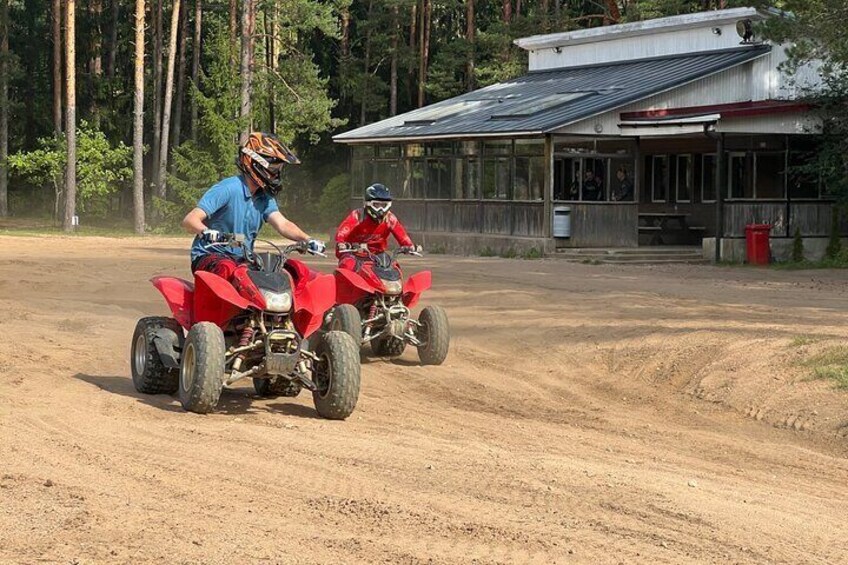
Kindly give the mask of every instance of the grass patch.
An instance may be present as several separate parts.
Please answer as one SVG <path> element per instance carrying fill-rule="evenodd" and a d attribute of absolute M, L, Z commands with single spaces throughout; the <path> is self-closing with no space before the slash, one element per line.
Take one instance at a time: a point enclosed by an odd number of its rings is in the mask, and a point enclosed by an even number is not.
<path fill-rule="evenodd" d="M 540 259 L 543 257 L 542 253 L 538 248 L 532 247 L 524 253 L 523 258 L 529 260 Z"/>
<path fill-rule="evenodd" d="M 511 248 L 509 248 L 505 250 L 500 254 L 500 257 L 504 258 L 511 259 L 518 257 L 518 253 L 515 249 Z"/>
<path fill-rule="evenodd" d="M 839 389 L 848 389 L 848 347 L 844 346 L 838 346 L 829 348 L 798 363 L 802 366 L 811 370 L 810 380 L 820 380 L 824 379 L 833 381 Z"/>
<path fill-rule="evenodd" d="M 480 257 L 496 257 L 497 253 L 490 247 L 486 246 L 481 249 L 479 253 Z"/>
<path fill-rule="evenodd" d="M 814 344 L 820 342 L 822 339 L 818 337 L 809 335 L 801 335 L 793 338 L 790 343 L 790 347 L 802 347 L 808 345 Z"/>

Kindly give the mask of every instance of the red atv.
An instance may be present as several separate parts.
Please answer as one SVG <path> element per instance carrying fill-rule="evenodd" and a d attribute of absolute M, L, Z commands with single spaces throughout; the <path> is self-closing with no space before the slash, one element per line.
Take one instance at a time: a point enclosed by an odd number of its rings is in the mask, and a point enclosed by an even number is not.
<path fill-rule="evenodd" d="M 329 330 L 347 332 L 363 345 L 369 343 L 375 355 L 385 357 L 399 357 L 408 344 L 416 346 L 422 365 L 438 365 L 443 363 L 449 351 L 450 333 L 447 315 L 440 306 L 426 306 L 417 319 L 412 318 L 410 310 L 417 304 L 422 293 L 431 287 L 431 271 L 424 271 L 414 274 L 404 282 L 402 272 L 395 258 L 402 253 L 421 257 L 421 252 L 413 248 L 400 247 L 390 253 L 372 254 L 367 244 L 351 244 L 341 243 L 339 248 L 342 253 L 352 254 L 357 262 L 356 271 L 341 267 L 335 270 L 337 306 L 328 314 L 325 327 Z"/>
<path fill-rule="evenodd" d="M 250 265 L 248 276 L 256 292 L 243 292 L 256 297 L 252 300 L 240 294 L 230 282 L 212 273 L 199 271 L 194 274 L 194 284 L 175 277 L 155 277 L 150 281 L 164 296 L 174 318 L 150 317 L 139 319 L 133 338 L 131 360 L 133 384 L 139 392 L 151 394 L 177 392 L 184 410 L 208 414 L 217 404 L 223 388 L 251 376 L 259 396 L 296 396 L 303 386 L 311 391 L 318 414 L 328 419 L 345 419 L 352 413 L 357 403 L 360 386 L 359 344 L 342 332 L 318 333 L 325 314 L 334 305 L 335 281 L 333 275 L 320 275 L 299 261 L 286 258 L 293 252 L 306 252 L 304 243 L 281 248 L 266 241 L 276 252 L 255 253 L 244 245 L 244 236 L 227 234 L 224 242 L 209 245 L 222 252 L 242 247 Z"/>

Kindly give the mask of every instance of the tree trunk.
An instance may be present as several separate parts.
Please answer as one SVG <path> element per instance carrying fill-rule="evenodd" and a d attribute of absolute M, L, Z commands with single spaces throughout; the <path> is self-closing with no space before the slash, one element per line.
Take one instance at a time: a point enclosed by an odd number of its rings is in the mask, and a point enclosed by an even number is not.
<path fill-rule="evenodd" d="M 185 93 L 186 57 L 187 33 L 188 33 L 187 18 L 188 6 L 183 2 L 180 7 L 179 38 L 177 77 L 175 106 L 174 111 L 174 121 L 171 145 L 175 147 L 180 145 L 181 140 L 183 101 Z"/>
<path fill-rule="evenodd" d="M 73 220 L 75 213 L 76 185 L 76 113 L 75 78 L 75 0 L 66 0 L 66 35 L 65 39 L 66 51 L 65 69 L 66 73 L 66 122 L 65 127 L 67 143 L 67 159 L 65 177 L 65 209 L 63 226 L 64 230 L 69 232 L 74 229 Z"/>
<path fill-rule="evenodd" d="M 8 104 L 9 50 L 9 11 L 8 0 L 0 0 L 0 217 L 8 216 L 8 168 L 7 164 L 8 152 L 8 123 L 9 111 Z"/>
<path fill-rule="evenodd" d="M 520 16 L 521 10 L 522 5 L 521 0 L 516 0 L 516 3 L 514 16 L 516 17 Z"/>
<path fill-rule="evenodd" d="M 118 31 L 120 11 L 120 0 L 111 0 L 111 21 L 110 34 L 108 46 L 108 56 L 106 66 L 106 75 L 109 80 L 114 78 L 116 71 L 116 63 L 118 39 Z"/>
<path fill-rule="evenodd" d="M 151 155 L 151 180 L 154 185 L 157 178 L 157 168 L 159 163 L 162 127 L 162 72 L 163 16 L 163 0 L 156 0 L 156 4 L 151 6 L 153 23 L 153 86 L 154 91 L 152 96 L 153 130 L 153 135 Z"/>
<path fill-rule="evenodd" d="M 276 49 L 276 4 L 269 9 L 274 12 L 271 16 L 267 7 L 263 13 L 265 27 L 266 47 L 266 66 L 269 75 L 273 75 L 276 70 L 276 60 L 277 56 Z M 276 135 L 276 91 L 272 88 L 268 93 L 268 104 L 270 132 Z"/>
<path fill-rule="evenodd" d="M 555 28 L 558 32 L 559 29 L 561 9 L 560 2 L 562 0 L 554 0 L 554 18 Z"/>
<path fill-rule="evenodd" d="M 102 0 L 91 0 L 89 7 L 91 18 L 94 24 L 90 33 L 90 56 L 88 66 L 89 78 L 88 76 L 89 88 L 91 94 L 89 111 L 91 123 L 95 129 L 99 129 L 100 125 L 99 97 L 99 85 L 102 74 Z"/>
<path fill-rule="evenodd" d="M 345 5 L 342 9 L 341 14 L 341 57 L 343 61 L 350 57 L 350 15 L 349 6 Z"/>
<path fill-rule="evenodd" d="M 511 22 L 512 16 L 512 0 L 502 0 L 502 13 L 503 23 L 508 24 Z"/>
<path fill-rule="evenodd" d="M 432 6 L 431 0 L 423 0 L 420 26 L 421 30 L 421 36 L 419 48 L 419 73 L 418 96 L 418 108 L 424 106 L 425 100 L 425 92 L 428 68 L 430 33 L 430 29 Z"/>
<path fill-rule="evenodd" d="M 409 35 L 409 52 L 414 54 L 417 50 L 417 32 L 418 10 L 418 6 L 417 2 L 411 6 L 410 32 Z M 407 84 L 408 98 L 409 106 L 413 105 L 416 97 L 415 94 L 415 65 L 410 61 Z"/>
<path fill-rule="evenodd" d="M 254 0 L 243 0 L 241 47 L 241 56 L 240 75 L 242 79 L 241 90 L 240 119 L 242 126 L 240 140 L 241 144 L 246 140 L 251 130 L 251 115 L 252 109 L 251 104 L 253 60 L 253 40 L 255 20 L 255 5 Z"/>
<path fill-rule="evenodd" d="M 397 113 L 398 76 L 398 51 L 400 30 L 399 17 L 399 6 L 396 4 L 392 6 L 392 28 L 390 73 L 390 108 L 389 115 L 394 117 Z"/>
<path fill-rule="evenodd" d="M 607 0 L 606 2 L 608 13 L 608 18 L 609 22 L 604 23 L 619 23 L 621 19 L 621 13 L 616 0 Z"/>
<path fill-rule="evenodd" d="M 229 36 L 231 49 L 230 52 L 230 61 L 231 65 L 235 65 L 235 56 L 236 50 L 235 46 L 237 45 L 238 38 L 237 34 L 238 30 L 238 5 L 236 0 L 229 0 Z"/>
<path fill-rule="evenodd" d="M 373 0 L 369 0 L 367 15 L 367 19 L 369 22 L 366 33 L 364 52 L 364 70 L 361 95 L 360 116 L 360 125 L 366 124 L 366 101 L 368 96 L 371 79 L 370 70 L 371 42 L 372 31 L 370 21 L 372 20 L 373 8 Z"/>
<path fill-rule="evenodd" d="M 145 0 L 136 0 L 135 23 L 135 48 L 134 69 L 135 91 L 134 99 L 133 152 L 133 179 L 134 229 L 136 233 L 140 234 L 144 233 L 145 226 L 144 193 L 143 139 L 144 133 L 144 52 Z"/>
<path fill-rule="evenodd" d="M 466 0 L 466 38 L 468 49 L 466 68 L 466 84 L 468 93 L 473 91 L 475 86 L 475 79 L 474 75 L 475 71 L 475 15 L 474 0 Z"/>
<path fill-rule="evenodd" d="M 54 131 L 57 136 L 61 135 L 63 128 L 62 123 L 63 119 L 62 112 L 62 89 L 63 85 L 62 76 L 62 26 L 61 21 L 62 15 L 61 0 L 52 0 L 52 9 L 51 13 L 53 45 L 53 59 L 52 63 L 53 79 L 53 113 Z"/>
<path fill-rule="evenodd" d="M 174 0 L 171 17 L 166 78 L 159 157 L 157 181 L 157 196 L 163 200 L 167 197 L 166 178 L 169 149 L 168 145 L 170 120 L 176 61 L 177 39 L 179 19 L 180 0 Z"/>
<path fill-rule="evenodd" d="M 192 80 L 193 84 L 196 89 L 200 89 L 199 79 L 201 50 L 202 20 L 202 0 L 195 0 L 195 10 L 194 33 L 193 43 Z M 191 137 L 193 141 L 197 141 L 198 123 L 198 106 L 193 92 L 191 98 Z"/>

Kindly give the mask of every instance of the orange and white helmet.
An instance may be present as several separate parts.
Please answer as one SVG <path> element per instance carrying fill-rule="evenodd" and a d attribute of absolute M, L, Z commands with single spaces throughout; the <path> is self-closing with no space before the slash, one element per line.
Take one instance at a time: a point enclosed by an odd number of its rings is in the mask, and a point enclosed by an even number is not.
<path fill-rule="evenodd" d="M 240 148 L 237 160 L 237 166 L 243 173 L 251 178 L 257 186 L 266 190 L 272 195 L 278 194 L 281 188 L 281 171 L 284 165 L 289 164 L 296 165 L 301 163 L 295 154 L 281 143 L 275 135 L 261 132 L 252 132 Z"/>

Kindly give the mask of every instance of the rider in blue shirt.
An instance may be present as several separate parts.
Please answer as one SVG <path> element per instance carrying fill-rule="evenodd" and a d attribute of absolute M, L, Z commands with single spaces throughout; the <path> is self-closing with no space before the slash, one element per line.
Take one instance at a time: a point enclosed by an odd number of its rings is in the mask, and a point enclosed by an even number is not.
<path fill-rule="evenodd" d="M 299 159 L 273 135 L 253 132 L 241 148 L 237 161 L 241 174 L 221 181 L 206 192 L 195 207 L 185 217 L 182 222 L 183 228 L 196 235 L 191 250 L 192 271 L 202 270 L 212 272 L 230 281 L 240 290 L 245 285 L 239 284 L 246 279 L 247 266 L 242 249 L 210 250 L 208 245 L 217 241 L 222 233 L 245 234 L 245 245 L 251 250 L 256 237 L 265 222 L 272 226 L 282 237 L 298 242 L 306 241 L 311 252 L 323 252 L 325 248 L 323 242 L 313 239 L 294 223 L 281 214 L 274 198 L 281 188 L 281 170 L 287 164 L 300 164 Z"/>

